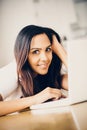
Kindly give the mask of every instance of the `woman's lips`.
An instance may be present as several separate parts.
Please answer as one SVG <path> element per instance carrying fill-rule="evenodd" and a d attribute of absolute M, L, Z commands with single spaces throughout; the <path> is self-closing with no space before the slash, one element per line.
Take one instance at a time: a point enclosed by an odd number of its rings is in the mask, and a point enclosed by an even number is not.
<path fill-rule="evenodd" d="M 48 68 L 48 64 L 42 64 L 38 65 L 40 68 L 44 69 Z"/>

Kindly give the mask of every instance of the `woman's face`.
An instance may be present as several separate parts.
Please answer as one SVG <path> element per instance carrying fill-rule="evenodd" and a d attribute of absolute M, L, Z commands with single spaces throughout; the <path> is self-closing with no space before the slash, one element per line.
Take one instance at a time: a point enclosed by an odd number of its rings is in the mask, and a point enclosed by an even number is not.
<path fill-rule="evenodd" d="M 36 74 L 40 74 L 42 75 L 47 74 L 48 70 L 52 60 L 52 49 L 50 41 L 47 36 L 46 34 L 40 34 L 35 36 L 34 36 L 31 41 L 30 50 L 28 57 L 28 61 L 32 69 Z"/>

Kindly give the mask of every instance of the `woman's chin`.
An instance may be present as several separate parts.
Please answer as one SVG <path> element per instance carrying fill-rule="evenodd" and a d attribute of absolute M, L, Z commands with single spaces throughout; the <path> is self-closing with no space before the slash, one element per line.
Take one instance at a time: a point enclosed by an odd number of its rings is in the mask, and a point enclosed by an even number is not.
<path fill-rule="evenodd" d="M 43 71 L 38 73 L 38 74 L 43 75 L 47 74 L 48 73 L 48 69 L 47 71 Z"/>

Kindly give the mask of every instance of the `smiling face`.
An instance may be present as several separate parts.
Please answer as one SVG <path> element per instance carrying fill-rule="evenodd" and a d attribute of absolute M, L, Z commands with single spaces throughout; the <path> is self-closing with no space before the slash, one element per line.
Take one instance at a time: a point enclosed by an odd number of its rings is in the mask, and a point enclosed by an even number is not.
<path fill-rule="evenodd" d="M 48 70 L 52 60 L 52 52 L 50 40 L 48 38 L 46 34 L 40 34 L 35 36 L 34 36 L 31 41 L 30 49 L 28 57 L 28 61 L 32 69 L 36 74 L 40 74 L 42 75 L 47 74 Z"/>

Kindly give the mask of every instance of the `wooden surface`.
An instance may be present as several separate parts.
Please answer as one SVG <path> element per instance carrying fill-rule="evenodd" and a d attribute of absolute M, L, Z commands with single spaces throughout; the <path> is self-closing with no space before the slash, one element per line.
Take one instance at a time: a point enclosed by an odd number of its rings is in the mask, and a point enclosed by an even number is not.
<path fill-rule="evenodd" d="M 83 102 L 78 104 L 66 107 L 61 107 L 48 109 L 42 110 L 35 110 L 22 112 L 18 114 L 18 113 L 13 114 L 1 117 L 0 118 L 0 130 L 87 130 L 87 102 Z"/>

